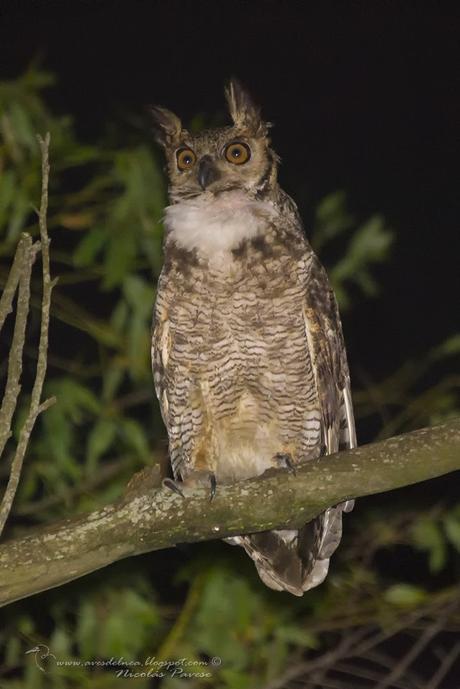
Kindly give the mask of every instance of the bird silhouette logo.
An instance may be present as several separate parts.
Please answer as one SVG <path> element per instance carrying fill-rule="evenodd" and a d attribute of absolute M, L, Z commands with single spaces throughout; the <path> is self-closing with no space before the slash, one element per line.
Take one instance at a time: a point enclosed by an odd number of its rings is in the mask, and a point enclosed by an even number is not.
<path fill-rule="evenodd" d="M 56 662 L 56 656 L 50 651 L 49 647 L 45 645 L 40 643 L 25 652 L 25 654 L 34 654 L 35 662 L 36 666 L 43 672 L 47 672 L 45 668 L 47 664 L 46 660 L 52 658 Z"/>

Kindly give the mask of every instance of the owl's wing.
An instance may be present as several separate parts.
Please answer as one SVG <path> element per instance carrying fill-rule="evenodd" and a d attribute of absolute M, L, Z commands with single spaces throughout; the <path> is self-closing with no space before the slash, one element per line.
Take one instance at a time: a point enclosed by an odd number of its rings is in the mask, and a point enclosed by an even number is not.
<path fill-rule="evenodd" d="M 343 449 L 355 447 L 357 443 L 351 396 L 350 379 L 345 347 L 337 302 L 326 273 L 316 256 L 312 255 L 306 273 L 306 283 L 304 313 L 305 331 L 314 374 L 320 408 L 322 433 L 322 453 L 331 454 Z M 316 562 L 309 577 L 313 585 L 320 583 L 327 573 L 328 560 L 340 542 L 342 530 L 342 511 L 348 512 L 353 509 L 354 501 L 349 500 L 327 510 L 314 521 L 317 533 Z"/>
<path fill-rule="evenodd" d="M 324 453 L 328 454 L 356 446 L 356 433 L 351 398 L 350 379 L 339 313 L 337 303 L 326 273 L 316 256 L 312 254 L 305 269 L 305 287 L 304 318 L 306 337 L 314 374 L 320 408 Z"/>
<path fill-rule="evenodd" d="M 283 207 L 292 224 L 296 229 L 296 233 L 300 230 L 309 251 L 298 264 L 300 272 L 299 278 L 304 288 L 304 319 L 306 336 L 314 373 L 319 402 L 322 422 L 323 448 L 322 453 L 330 454 L 342 449 L 354 448 L 357 443 L 351 397 L 350 379 L 345 347 L 337 302 L 326 272 L 304 238 L 302 221 L 295 203 L 286 193 L 280 191 Z"/>
<path fill-rule="evenodd" d="M 167 392 L 167 370 L 171 347 L 170 323 L 167 316 L 167 308 L 162 297 L 163 292 L 160 288 L 161 280 L 161 275 L 153 314 L 151 349 L 152 368 L 154 384 L 156 395 L 159 401 L 162 417 L 167 429 L 168 425 L 169 402 Z"/>
<path fill-rule="evenodd" d="M 355 427 L 351 401 L 350 380 L 339 314 L 336 300 L 324 269 L 315 255 L 311 254 L 298 264 L 300 271 L 299 278 L 304 288 L 303 314 L 306 339 L 313 370 L 321 421 L 321 454 L 330 454 L 356 445 Z M 242 546 L 254 561 L 260 576 L 266 585 L 276 590 L 286 590 L 298 596 L 321 583 L 327 575 L 330 558 L 340 542 L 342 530 L 342 511 L 351 511 L 354 501 L 348 501 L 327 509 L 320 515 L 299 529 L 277 530 L 233 538 L 228 542 Z"/>
<path fill-rule="evenodd" d="M 192 451 L 194 440 L 200 436 L 205 416 L 199 387 L 193 386 L 186 356 L 177 357 L 177 346 L 184 347 L 183 336 L 179 335 L 170 319 L 171 306 L 177 297 L 177 293 L 173 288 L 174 280 L 166 280 L 162 272 L 159 279 L 153 317 L 151 354 L 154 384 L 164 423 L 168 433 L 169 457 L 173 474 L 175 479 L 183 479 L 183 475 L 187 468 L 187 459 Z"/>
<path fill-rule="evenodd" d="M 157 397 L 159 401 L 162 417 L 166 427 L 168 426 L 168 421 L 169 403 L 165 381 L 165 373 L 170 346 L 169 327 L 168 321 L 163 321 L 153 330 L 152 341 L 152 359 L 154 386 Z"/>

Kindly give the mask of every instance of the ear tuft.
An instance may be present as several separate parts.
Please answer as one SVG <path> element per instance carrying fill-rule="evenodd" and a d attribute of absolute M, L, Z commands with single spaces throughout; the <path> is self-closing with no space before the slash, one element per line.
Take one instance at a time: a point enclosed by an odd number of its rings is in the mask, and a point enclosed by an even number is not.
<path fill-rule="evenodd" d="M 171 145 L 174 141 L 179 139 L 182 128 L 182 124 L 179 118 L 173 113 L 165 108 L 158 106 L 150 106 L 149 109 L 152 116 L 153 116 L 155 128 L 155 137 L 157 142 L 164 147 Z"/>
<path fill-rule="evenodd" d="M 261 119 L 260 109 L 254 103 L 251 97 L 238 80 L 232 77 L 225 89 L 225 94 L 230 114 L 235 126 L 243 129 L 247 129 L 251 134 L 265 135 L 267 131 L 267 126 Z"/>

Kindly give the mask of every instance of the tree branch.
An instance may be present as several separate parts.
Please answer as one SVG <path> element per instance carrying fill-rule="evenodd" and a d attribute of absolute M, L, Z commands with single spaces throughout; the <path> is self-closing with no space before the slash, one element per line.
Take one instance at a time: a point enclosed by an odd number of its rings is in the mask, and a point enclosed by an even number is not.
<path fill-rule="evenodd" d="M 42 176 L 41 199 L 39 215 L 40 243 L 32 245 L 29 235 L 23 235 L 19 246 L 23 257 L 21 261 L 22 271 L 19 281 L 19 289 L 16 321 L 9 361 L 8 375 L 4 398 L 0 414 L 1 419 L 0 430 L 0 455 L 8 438 L 13 414 L 15 410 L 20 387 L 19 383 L 22 370 L 22 356 L 30 296 L 30 279 L 33 262 L 39 245 L 42 253 L 42 280 L 43 284 L 40 334 L 36 374 L 31 396 L 29 411 L 21 430 L 18 443 L 13 458 L 8 482 L 0 507 L 0 535 L 3 530 L 14 500 L 19 483 L 24 459 L 30 437 L 39 414 L 46 410 L 55 401 L 53 397 L 41 403 L 41 396 L 47 367 L 48 334 L 49 328 L 51 295 L 55 282 L 50 280 L 49 239 L 47 229 L 48 190 L 49 172 L 49 152 L 50 134 L 47 133 L 44 140 L 41 136 L 37 137 L 41 149 L 42 167 Z M 15 283 L 15 278 L 11 278 L 8 296 L 2 307 L 5 315 L 11 307 L 12 300 L 11 291 Z M 12 271 L 14 277 L 16 268 L 16 257 Z M 1 319 L 4 313 L 0 312 Z"/>
<path fill-rule="evenodd" d="M 165 488 L 159 488 L 159 471 L 145 470 L 134 476 L 121 500 L 89 514 L 48 526 L 41 531 L 7 542 L 0 547 L 0 606 L 44 590 L 61 585 L 120 559 L 186 542 L 193 542 L 282 527 L 300 526 L 330 506 L 347 499 L 383 492 L 440 476 L 460 468 L 460 418 L 436 427 L 424 429 L 306 463 L 299 468 L 295 477 L 283 471 L 230 485 L 220 485 L 215 498 L 211 503 L 204 488 L 198 488 L 186 499 Z"/>
<path fill-rule="evenodd" d="M 24 244 L 30 241 L 30 236 L 23 234 L 18 244 L 12 265 L 9 271 L 8 275 L 0 300 L 0 330 L 2 329 L 5 321 L 9 313 L 11 313 L 13 300 L 23 271 L 24 255 Z"/>
<path fill-rule="evenodd" d="M 21 387 L 20 381 L 22 372 L 23 353 L 27 319 L 29 311 L 31 271 L 36 254 L 40 243 L 33 244 L 30 235 L 23 234 L 19 242 L 5 292 L 8 290 L 8 283 L 15 286 L 14 290 L 5 302 L 0 322 L 10 309 L 18 283 L 19 289 L 17 304 L 17 310 L 12 341 L 9 353 L 7 378 L 2 402 L 0 410 L 0 456 L 2 455 L 7 441 L 11 435 L 11 424 Z M 0 517 L 0 534 L 2 521 Z"/>

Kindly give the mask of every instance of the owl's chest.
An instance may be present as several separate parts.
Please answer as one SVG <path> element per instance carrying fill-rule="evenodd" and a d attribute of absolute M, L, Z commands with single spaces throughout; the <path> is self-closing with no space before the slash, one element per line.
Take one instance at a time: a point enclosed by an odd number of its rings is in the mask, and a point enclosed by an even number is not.
<path fill-rule="evenodd" d="M 182 201 L 165 208 L 165 227 L 169 242 L 186 251 L 196 252 L 206 260 L 214 262 L 219 255 L 237 249 L 242 243 L 266 232 L 271 222 L 277 219 L 279 213 L 273 203 L 253 199 L 240 190 L 226 192 L 216 196 L 205 193 L 196 199 Z"/>
<path fill-rule="evenodd" d="M 303 247 L 302 240 L 298 240 L 295 259 L 286 238 L 286 221 L 279 218 L 279 212 L 272 203 L 252 200 L 238 192 L 229 192 L 214 200 L 204 199 L 176 204 L 168 208 L 166 214 L 166 260 L 170 259 L 173 267 L 164 283 L 169 291 L 167 315 L 174 347 L 179 353 L 185 350 L 197 360 L 208 358 L 215 352 L 231 354 L 237 348 L 242 352 L 267 347 L 277 349 L 279 338 L 288 338 L 295 332 L 304 333 L 302 306 L 304 277 L 302 273 Z"/>
<path fill-rule="evenodd" d="M 234 340 L 240 343 L 255 337 L 270 345 L 276 332 L 287 338 L 296 331 L 303 331 L 303 309 L 304 289 L 302 280 L 292 264 L 285 255 L 268 258 L 261 255 L 260 251 L 249 247 L 243 257 L 222 256 L 222 268 L 194 269 L 186 287 L 177 294 L 168 312 L 172 330 L 190 343 L 195 343 L 198 348 L 211 347 L 218 343 L 227 342 L 229 347 Z"/>

